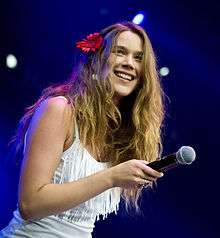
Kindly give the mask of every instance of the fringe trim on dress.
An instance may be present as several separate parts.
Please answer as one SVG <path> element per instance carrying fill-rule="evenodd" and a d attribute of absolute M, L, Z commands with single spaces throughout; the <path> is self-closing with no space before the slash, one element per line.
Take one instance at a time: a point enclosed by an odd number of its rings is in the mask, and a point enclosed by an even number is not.
<path fill-rule="evenodd" d="M 76 126 L 75 135 L 75 139 L 71 147 L 64 152 L 61 158 L 61 162 L 55 172 L 52 182 L 61 184 L 64 183 L 78 180 L 80 179 L 96 173 L 109 167 L 110 163 L 99 162 L 93 158 L 85 148 L 81 144 L 79 138 L 77 127 Z M 56 215 L 55 216 L 59 218 L 72 222 L 77 222 L 82 223 L 93 224 L 95 221 L 100 219 L 101 214 L 104 220 L 108 215 L 113 212 L 117 213 L 119 206 L 121 191 L 122 190 L 118 187 L 107 190 L 93 198 L 85 202 L 74 208 Z"/>

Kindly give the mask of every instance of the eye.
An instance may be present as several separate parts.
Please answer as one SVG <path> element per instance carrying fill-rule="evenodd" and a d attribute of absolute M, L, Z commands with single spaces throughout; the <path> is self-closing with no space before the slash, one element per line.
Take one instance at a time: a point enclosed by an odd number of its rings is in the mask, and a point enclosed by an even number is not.
<path fill-rule="evenodd" d="M 125 53 L 123 49 L 118 49 L 114 52 L 118 55 L 124 55 Z"/>
<path fill-rule="evenodd" d="M 124 56 L 126 54 L 126 50 L 120 47 L 115 47 L 112 52 L 113 53 L 119 56 Z"/>
<path fill-rule="evenodd" d="M 141 54 L 139 54 L 134 57 L 136 61 L 141 62 L 143 59 L 143 55 Z"/>

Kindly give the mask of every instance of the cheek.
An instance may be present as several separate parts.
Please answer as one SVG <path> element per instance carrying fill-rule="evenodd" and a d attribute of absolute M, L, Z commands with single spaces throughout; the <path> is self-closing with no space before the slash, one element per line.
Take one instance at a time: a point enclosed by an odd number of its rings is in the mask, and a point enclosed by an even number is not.
<path fill-rule="evenodd" d="M 108 67 L 110 67 L 113 63 L 114 60 L 112 55 L 110 55 L 107 62 Z"/>
<path fill-rule="evenodd" d="M 105 68 L 105 70 L 107 74 L 111 74 L 113 71 L 113 62 L 111 58 L 109 58 Z"/>
<path fill-rule="evenodd" d="M 135 80 L 134 88 L 136 89 L 139 85 L 140 81 L 139 79 L 137 80 Z"/>
<path fill-rule="evenodd" d="M 110 68 L 115 64 L 117 59 L 116 55 L 115 55 L 111 53 L 108 59 L 108 64 Z"/>
<path fill-rule="evenodd" d="M 136 67 L 136 68 L 137 71 L 139 78 L 142 72 L 142 64 L 137 64 Z"/>
<path fill-rule="evenodd" d="M 123 61 L 122 57 L 117 56 L 113 54 L 111 55 L 110 56 L 108 60 L 108 64 L 110 68 L 113 68 L 119 64 Z"/>

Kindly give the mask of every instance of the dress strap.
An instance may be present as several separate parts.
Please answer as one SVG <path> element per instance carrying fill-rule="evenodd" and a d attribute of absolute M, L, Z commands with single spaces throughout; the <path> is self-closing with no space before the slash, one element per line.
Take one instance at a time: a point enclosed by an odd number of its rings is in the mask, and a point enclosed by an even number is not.
<path fill-rule="evenodd" d="M 74 123 L 75 129 L 75 138 L 79 140 L 79 133 L 77 124 L 76 119 Z"/>

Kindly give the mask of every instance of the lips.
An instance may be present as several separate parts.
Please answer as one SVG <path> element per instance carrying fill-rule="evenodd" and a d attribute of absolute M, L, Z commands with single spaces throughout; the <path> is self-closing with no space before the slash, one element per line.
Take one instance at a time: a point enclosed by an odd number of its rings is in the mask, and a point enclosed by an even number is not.
<path fill-rule="evenodd" d="M 134 80 L 135 76 L 126 72 L 115 70 L 114 69 L 114 74 L 118 77 L 124 80 L 130 81 Z"/>

